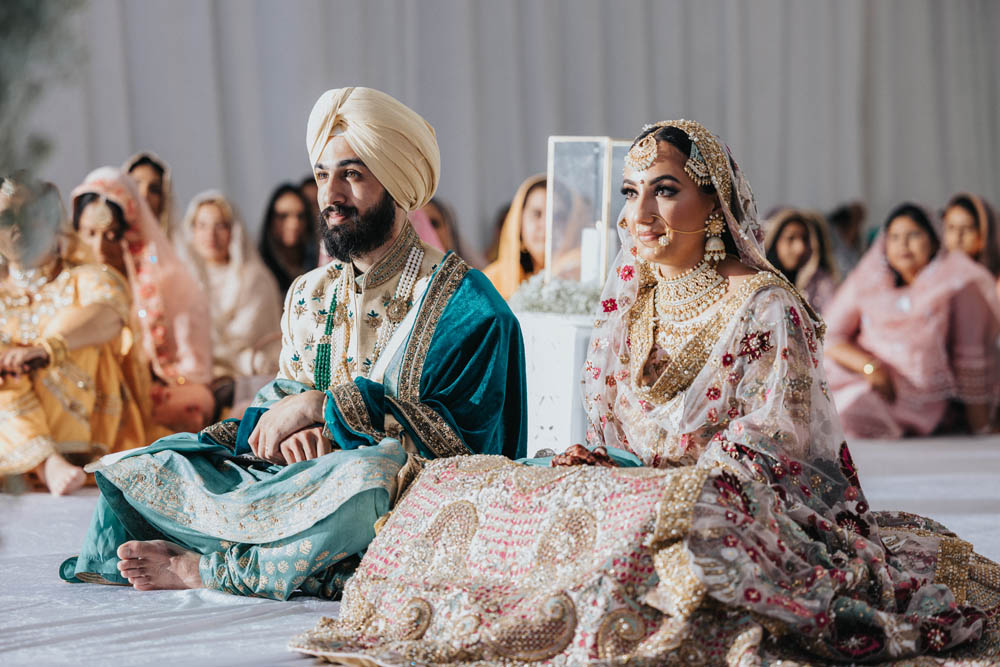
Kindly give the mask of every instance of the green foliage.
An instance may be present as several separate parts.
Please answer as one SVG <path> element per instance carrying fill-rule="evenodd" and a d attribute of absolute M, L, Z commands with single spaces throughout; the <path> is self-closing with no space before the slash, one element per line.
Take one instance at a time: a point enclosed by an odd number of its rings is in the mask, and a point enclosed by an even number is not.
<path fill-rule="evenodd" d="M 84 0 L 1 0 L 0 5 L 0 173 L 10 173 L 18 169 L 35 169 L 46 157 L 52 148 L 47 137 L 27 131 L 26 123 L 47 84 L 68 78 L 74 74 L 82 61 L 82 50 L 72 29 L 72 16 L 84 5 Z"/>

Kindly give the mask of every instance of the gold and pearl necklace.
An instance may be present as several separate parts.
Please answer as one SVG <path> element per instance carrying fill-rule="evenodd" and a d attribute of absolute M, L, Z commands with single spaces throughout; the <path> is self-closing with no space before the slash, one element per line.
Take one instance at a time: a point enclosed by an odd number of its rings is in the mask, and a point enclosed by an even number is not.
<path fill-rule="evenodd" d="M 703 260 L 696 266 L 673 278 L 657 280 L 655 302 L 657 316 L 661 321 L 684 322 L 695 318 L 705 312 L 725 295 L 728 287 L 728 280 L 716 271 L 713 264 Z"/>
<path fill-rule="evenodd" d="M 728 280 L 716 271 L 713 264 L 703 261 L 695 267 L 671 279 L 658 279 L 654 299 L 656 314 L 654 328 L 654 339 L 657 345 L 671 357 L 675 356 L 702 325 L 702 317 L 711 307 L 725 296 L 728 288 Z"/>
<path fill-rule="evenodd" d="M 414 289 L 425 254 L 423 247 L 416 244 L 410 251 L 403 271 L 395 292 L 386 309 L 386 316 L 388 321 L 379 328 L 378 335 L 371 359 L 372 364 L 362 370 L 362 374 L 367 377 L 401 323 L 405 318 L 412 304 L 412 298 Z"/>

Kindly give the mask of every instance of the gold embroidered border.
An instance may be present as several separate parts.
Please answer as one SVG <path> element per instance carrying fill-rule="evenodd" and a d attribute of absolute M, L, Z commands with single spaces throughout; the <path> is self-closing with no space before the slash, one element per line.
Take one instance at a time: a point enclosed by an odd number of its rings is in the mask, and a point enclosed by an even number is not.
<path fill-rule="evenodd" d="M 462 455 L 473 453 L 465 443 L 444 419 L 437 412 L 417 401 L 408 401 L 386 395 L 386 400 L 396 406 L 413 430 L 424 444 L 439 458 Z"/>
<path fill-rule="evenodd" d="M 202 430 L 204 434 L 220 445 L 226 447 L 231 451 L 235 451 L 239 427 L 239 421 L 224 420 L 211 425 Z"/>
<path fill-rule="evenodd" d="M 359 389 L 352 381 L 338 385 L 330 390 L 337 408 L 344 419 L 348 427 L 358 433 L 370 436 L 378 441 L 386 434 L 375 429 L 371 421 L 367 406 Z"/>
<path fill-rule="evenodd" d="M 94 382 L 93 378 L 75 363 L 71 360 L 65 360 L 59 367 L 51 369 L 51 375 L 55 376 L 60 381 L 64 380 L 87 394 L 94 390 Z"/>
<path fill-rule="evenodd" d="M 80 422 L 89 425 L 90 421 L 90 416 L 87 409 L 81 402 L 74 399 L 67 393 L 53 371 L 43 376 L 40 383 L 48 390 L 52 397 L 58 401 L 62 407 L 64 413 L 71 416 Z"/>
<path fill-rule="evenodd" d="M 101 414 L 113 416 L 120 416 L 125 405 L 120 394 L 110 394 L 102 392 L 96 392 L 94 406 L 92 412 L 94 414 Z"/>
<path fill-rule="evenodd" d="M 684 542 L 676 542 L 671 545 L 656 552 L 653 557 L 654 564 L 659 581 L 655 589 L 646 596 L 644 602 L 676 618 L 689 618 L 701 604 L 707 592 L 705 585 L 701 582 L 692 566 L 692 560 Z"/>
<path fill-rule="evenodd" d="M 661 547 L 686 537 L 691 528 L 694 506 L 704 486 L 711 469 L 692 466 L 680 469 L 671 476 L 661 497 L 657 510 L 656 525 L 650 542 L 653 547 Z"/>
<path fill-rule="evenodd" d="M 101 574 L 89 572 L 82 572 L 74 574 L 76 578 L 85 583 L 118 586 L 131 586 L 131 584 L 111 581 L 102 576 Z"/>
<path fill-rule="evenodd" d="M 606 614 L 601 620 L 597 630 L 597 651 L 601 660 L 611 661 L 617 658 L 627 658 L 633 654 L 646 635 L 646 621 L 640 614 L 629 608 L 620 608 Z"/>
<path fill-rule="evenodd" d="M 937 556 L 938 560 L 934 576 L 934 583 L 946 585 L 952 592 L 958 604 L 964 604 L 967 596 L 967 590 L 969 579 L 970 558 L 973 552 L 973 548 L 971 544 L 958 538 L 940 537 Z"/>
<path fill-rule="evenodd" d="M 424 300 L 413 326 L 411 336 L 405 349 L 399 382 L 398 395 L 401 400 L 419 402 L 420 381 L 426 357 L 439 320 L 450 299 L 469 270 L 469 266 L 454 253 L 448 255 L 439 267 L 425 293 Z"/>
<path fill-rule="evenodd" d="M 401 273 L 404 267 L 410 251 L 415 246 L 420 246 L 420 240 L 411 224 L 407 223 L 405 229 L 383 258 L 363 276 L 360 282 L 362 289 L 367 290 L 375 288 L 387 282 Z"/>
<path fill-rule="evenodd" d="M 763 628 L 759 626 L 753 626 L 739 634 L 732 643 L 726 655 L 726 665 L 751 664 L 758 651 L 763 638 Z M 745 661 L 743 659 L 745 655 L 749 659 Z"/>
<path fill-rule="evenodd" d="M 641 346 L 632 355 L 632 370 L 633 386 L 640 397 L 658 404 L 665 403 L 688 388 L 708 360 L 711 351 L 724 331 L 729 320 L 757 291 L 770 286 L 787 287 L 786 283 L 770 272 L 761 271 L 744 282 L 736 293 L 726 299 L 716 314 L 696 332 L 662 375 L 657 380 L 652 387 L 639 386 L 642 368 L 646 362 L 652 345 L 654 321 L 653 290 L 649 290 L 638 298 L 629 328 L 629 334 L 632 341 L 639 341 Z M 634 370 L 637 364 L 640 371 Z"/>

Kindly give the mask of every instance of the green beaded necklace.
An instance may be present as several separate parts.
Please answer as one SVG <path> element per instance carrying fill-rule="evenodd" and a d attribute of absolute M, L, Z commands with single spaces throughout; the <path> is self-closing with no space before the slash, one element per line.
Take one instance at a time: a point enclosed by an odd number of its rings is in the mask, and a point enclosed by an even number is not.
<path fill-rule="evenodd" d="M 314 387 L 322 391 L 330 387 L 331 373 L 331 354 L 332 336 L 338 304 L 338 293 L 340 286 L 340 280 L 335 286 L 326 319 L 323 339 L 327 342 L 320 342 L 317 346 L 317 351 L 314 369 Z"/>

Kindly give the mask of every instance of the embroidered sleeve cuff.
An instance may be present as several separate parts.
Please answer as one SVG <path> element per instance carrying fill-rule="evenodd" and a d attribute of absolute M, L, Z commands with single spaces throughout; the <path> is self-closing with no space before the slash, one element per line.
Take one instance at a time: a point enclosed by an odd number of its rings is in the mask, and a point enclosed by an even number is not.
<path fill-rule="evenodd" d="M 348 382 L 327 390 L 324 405 L 324 435 L 334 441 L 333 424 L 341 424 L 355 434 L 371 439 L 375 442 L 381 441 L 385 434 L 374 427 L 365 400 L 356 384 L 352 382 Z"/>

